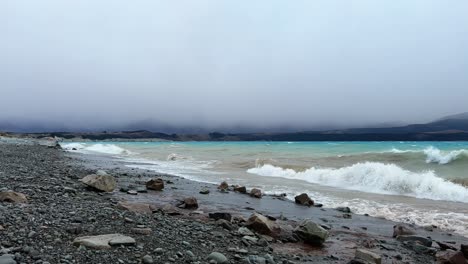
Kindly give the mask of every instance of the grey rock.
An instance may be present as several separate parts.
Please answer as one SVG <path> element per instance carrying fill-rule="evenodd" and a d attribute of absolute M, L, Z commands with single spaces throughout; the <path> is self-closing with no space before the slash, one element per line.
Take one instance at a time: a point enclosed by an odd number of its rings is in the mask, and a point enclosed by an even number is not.
<path fill-rule="evenodd" d="M 363 249 L 357 249 L 355 254 L 355 258 L 358 259 L 364 260 L 370 263 L 377 264 L 381 264 L 382 260 L 381 256 L 373 252 Z"/>
<path fill-rule="evenodd" d="M 223 263 L 228 263 L 228 259 L 222 253 L 216 252 L 212 252 L 212 253 L 208 255 L 207 259 L 210 261 L 216 261 L 214 262 L 220 264 Z"/>
<path fill-rule="evenodd" d="M 328 231 L 323 228 L 319 225 L 309 220 L 304 220 L 300 225 L 294 229 L 294 233 L 305 242 L 309 244 L 316 245 L 322 245 L 328 237 Z"/>
<path fill-rule="evenodd" d="M 145 255 L 142 259 L 142 263 L 145 264 L 150 264 L 154 263 L 154 262 L 153 258 L 149 255 Z"/>
<path fill-rule="evenodd" d="M 396 239 L 401 242 L 416 242 L 427 247 L 431 247 L 432 243 L 432 239 L 414 235 L 400 235 L 402 236 L 397 236 L 397 238 Z"/>

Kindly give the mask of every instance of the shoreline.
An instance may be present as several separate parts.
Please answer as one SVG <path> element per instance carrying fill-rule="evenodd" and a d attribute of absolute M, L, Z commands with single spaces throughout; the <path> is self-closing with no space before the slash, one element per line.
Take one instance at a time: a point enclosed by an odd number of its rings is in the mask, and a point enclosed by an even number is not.
<path fill-rule="evenodd" d="M 149 255 L 159 263 L 172 262 L 177 255 L 181 262 L 187 259 L 187 252 L 178 252 L 188 247 L 179 245 L 184 241 L 190 244 L 190 252 L 196 256 L 187 263 L 207 263 L 206 258 L 213 251 L 221 252 L 234 264 L 250 255 L 260 256 L 271 255 L 277 263 L 346 263 L 354 258 L 356 250 L 362 248 L 380 255 L 383 263 L 433 263 L 435 259 L 432 253 L 418 252 L 410 245 L 392 238 L 393 227 L 397 222 L 350 213 L 351 218 L 345 218 L 344 213 L 334 209 L 302 206 L 269 195 L 259 199 L 233 192 L 223 193 L 217 190 L 216 185 L 197 182 L 174 176 L 144 170 L 127 168 L 120 161 L 107 157 L 66 152 L 44 146 L 2 144 L 0 155 L 10 162 L 20 160 L 15 166 L 3 165 L 0 177 L 8 189 L 25 192 L 31 199 L 27 205 L 21 206 L 1 203 L 0 225 L 6 230 L 0 230 L 1 247 L 10 253 L 18 253 L 20 258 L 25 255 L 26 264 L 35 260 L 23 251 L 26 244 L 39 244 L 40 259 L 50 263 L 83 263 L 90 260 L 105 263 L 121 260 L 125 263 L 140 263 L 145 255 Z M 228 212 L 238 218 L 248 218 L 254 211 L 280 219 L 286 216 L 285 224 L 294 225 L 306 218 L 329 227 L 329 236 L 322 248 L 312 247 L 301 242 L 290 242 L 286 240 L 267 241 L 267 246 L 256 243 L 245 244 L 235 232 L 243 223 L 233 221 L 231 230 L 227 230 L 208 217 L 209 212 Z M 111 232 L 129 234 L 137 240 L 137 247 L 116 248 L 105 254 L 91 250 L 79 250 L 70 243 L 78 236 Z M 91 192 L 77 180 L 98 170 L 104 170 L 117 179 L 118 187 L 112 194 Z M 427 237 L 459 249 L 461 244 L 468 244 L 468 238 L 434 229 L 430 232 L 421 227 L 414 227 L 418 236 Z M 162 178 L 166 184 L 163 192 L 150 191 L 131 195 L 118 190 L 132 184 L 141 189 L 146 181 L 153 178 Z M 151 204 L 155 210 L 147 213 L 137 213 L 119 209 L 118 204 L 123 201 L 134 203 Z M 19 225 L 14 220 L 19 214 L 26 217 L 31 214 L 47 223 L 48 229 L 36 224 L 32 226 Z M 161 233 L 166 239 L 153 235 L 148 236 L 134 233 L 135 224 L 125 223 L 125 217 L 138 219 L 137 223 L 151 229 L 151 233 Z M 198 210 L 192 210 L 173 208 L 178 200 L 192 196 L 197 198 L 199 205 Z M 47 220 L 49 212 L 64 219 L 64 223 Z M 161 255 L 153 251 L 164 243 L 168 253 Z M 57 256 L 49 253 L 55 250 L 62 254 L 61 261 L 54 262 Z M 247 254 L 228 250 L 234 247 L 247 249 Z M 81 227 L 82 232 L 68 232 L 67 227 Z M 171 210 L 176 210 L 179 216 L 169 216 L 168 204 Z M 31 237 L 22 229 L 34 229 L 35 234 Z M 206 196 L 199 193 L 201 189 L 207 189 L 211 192 Z M 36 171 L 36 179 L 23 175 Z M 58 232 L 60 241 L 54 241 L 53 231 Z M 200 237 L 206 241 L 205 246 L 198 245 Z M 176 237 L 179 232 L 186 233 L 184 237 Z M 75 221 L 81 212 L 81 221 Z M 211 246 L 210 239 L 217 242 Z M 203 229 L 215 230 L 206 233 Z M 19 176 L 10 176 L 19 172 Z M 172 223 L 181 223 L 173 227 Z M 17 235 L 20 239 L 11 239 Z M 68 261 L 70 255 L 74 261 Z M 431 246 L 436 247 L 435 241 Z"/>

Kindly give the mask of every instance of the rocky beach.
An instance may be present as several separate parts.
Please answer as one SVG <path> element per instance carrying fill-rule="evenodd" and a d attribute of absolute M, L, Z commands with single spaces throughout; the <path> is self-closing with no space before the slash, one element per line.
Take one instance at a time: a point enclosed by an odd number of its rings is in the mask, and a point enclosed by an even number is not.
<path fill-rule="evenodd" d="M 231 186 L 229 182 L 216 185 L 197 182 L 151 171 L 125 167 L 124 161 L 108 157 L 67 152 L 52 144 L 40 144 L 35 140 L 4 140 L 0 141 L 0 264 L 31 263 L 259 263 L 467 263 L 468 251 L 468 238 L 444 231 L 435 226 L 411 226 L 365 215 L 354 214 L 347 207 L 329 208 L 318 199 L 313 201 L 306 194 L 296 198 L 296 204 L 282 196 L 263 195 L 264 190 L 258 190 L 249 186 Z"/>

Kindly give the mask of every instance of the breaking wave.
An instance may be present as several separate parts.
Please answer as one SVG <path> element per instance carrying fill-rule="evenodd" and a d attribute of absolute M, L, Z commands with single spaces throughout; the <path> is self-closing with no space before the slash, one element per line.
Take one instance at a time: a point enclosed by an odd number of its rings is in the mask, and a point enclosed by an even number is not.
<path fill-rule="evenodd" d="M 421 172 L 418 173 L 405 170 L 394 164 L 386 164 L 374 162 L 364 162 L 355 164 L 351 166 L 336 169 L 330 168 L 311 168 L 304 171 L 298 172 L 292 169 L 287 169 L 267 164 L 246 170 L 249 173 L 263 176 L 278 177 L 296 180 L 301 180 L 317 184 L 352 190 L 381 194 L 403 195 L 436 200 L 442 200 L 462 202 L 468 202 L 468 189 L 462 186 L 448 181 L 439 177 L 433 171 Z"/>
<path fill-rule="evenodd" d="M 62 148 L 69 151 L 88 152 L 94 152 L 108 154 L 120 155 L 125 154 L 125 155 L 132 154 L 132 152 L 113 144 L 98 144 L 76 143 L 69 143 L 67 144 L 61 144 Z"/>
<path fill-rule="evenodd" d="M 426 162 L 429 163 L 447 164 L 453 161 L 457 160 L 461 158 L 468 158 L 468 152 L 464 149 L 458 150 L 454 150 L 447 153 L 444 153 L 440 150 L 432 146 L 425 149 L 424 152 L 426 155 Z"/>

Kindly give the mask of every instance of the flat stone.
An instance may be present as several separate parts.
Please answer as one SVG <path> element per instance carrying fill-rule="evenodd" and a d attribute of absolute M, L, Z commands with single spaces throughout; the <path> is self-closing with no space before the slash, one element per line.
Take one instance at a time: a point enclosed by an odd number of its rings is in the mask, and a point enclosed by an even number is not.
<path fill-rule="evenodd" d="M 28 201 L 26 195 L 21 193 L 10 191 L 3 191 L 5 192 L 0 192 L 0 202 L 19 203 L 27 203 Z"/>
<path fill-rule="evenodd" d="M 462 252 L 461 251 L 445 250 L 446 251 L 441 251 L 437 252 L 435 256 L 437 261 L 437 263 L 441 263 L 460 264 L 466 264 L 467 262 Z"/>
<path fill-rule="evenodd" d="M 9 254 L 5 254 L 5 255 L 0 256 L 0 264 L 14 264 L 18 263 L 14 260 L 14 255 Z"/>
<path fill-rule="evenodd" d="M 431 239 L 419 236 L 411 235 L 400 235 L 402 236 L 397 236 L 397 238 L 396 239 L 401 242 L 417 242 L 427 247 L 431 247 L 432 243 L 432 241 Z"/>
<path fill-rule="evenodd" d="M 151 205 L 143 203 L 137 203 L 123 202 L 119 202 L 117 205 L 118 208 L 126 210 L 133 212 L 144 213 L 152 213 L 153 211 L 153 209 Z"/>
<path fill-rule="evenodd" d="M 373 252 L 363 249 L 357 249 L 355 254 L 355 258 L 359 259 L 364 260 L 370 263 L 381 264 L 382 259 L 381 256 Z"/>
<path fill-rule="evenodd" d="M 113 246 L 126 245 L 133 245 L 136 243 L 135 239 L 124 235 L 118 234 L 107 234 L 105 235 L 89 236 L 79 237 L 74 240 L 73 243 L 76 247 L 82 245 L 89 248 L 98 249 L 109 249 Z"/>

